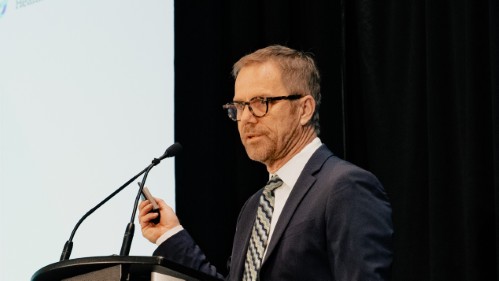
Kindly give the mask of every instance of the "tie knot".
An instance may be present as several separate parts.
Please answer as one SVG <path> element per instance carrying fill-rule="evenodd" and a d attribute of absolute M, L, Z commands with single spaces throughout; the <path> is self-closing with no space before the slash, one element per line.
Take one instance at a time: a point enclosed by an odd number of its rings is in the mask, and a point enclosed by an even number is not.
<path fill-rule="evenodd" d="M 264 191 L 268 193 L 269 192 L 273 192 L 276 188 L 280 187 L 283 183 L 283 182 L 277 175 L 273 175 L 270 180 L 269 180 L 264 188 Z"/>

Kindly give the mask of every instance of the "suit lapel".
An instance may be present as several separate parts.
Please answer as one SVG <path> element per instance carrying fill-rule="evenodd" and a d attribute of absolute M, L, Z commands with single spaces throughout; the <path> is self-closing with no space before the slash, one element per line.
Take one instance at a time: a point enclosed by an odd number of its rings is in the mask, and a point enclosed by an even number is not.
<path fill-rule="evenodd" d="M 263 263 L 264 264 L 266 260 L 275 248 L 278 242 L 281 238 L 289 222 L 293 216 L 298 206 L 316 180 L 315 175 L 321 168 L 326 159 L 333 155 L 331 151 L 323 144 L 312 156 L 304 168 L 290 194 L 284 206 L 273 233 L 264 258 Z"/>
<path fill-rule="evenodd" d="M 277 223 L 267 250 L 266 256 L 264 258 L 262 266 L 263 267 L 268 256 L 272 253 L 282 236 L 298 205 L 316 180 L 315 175 L 321 168 L 326 159 L 333 155 L 331 151 L 323 144 L 312 156 L 304 168 L 284 206 L 283 210 Z M 233 249 L 231 264 L 230 275 L 227 280 L 241 280 L 246 256 L 247 249 L 258 206 L 258 201 L 263 189 L 261 189 L 250 198 L 242 209 L 238 222 Z"/>

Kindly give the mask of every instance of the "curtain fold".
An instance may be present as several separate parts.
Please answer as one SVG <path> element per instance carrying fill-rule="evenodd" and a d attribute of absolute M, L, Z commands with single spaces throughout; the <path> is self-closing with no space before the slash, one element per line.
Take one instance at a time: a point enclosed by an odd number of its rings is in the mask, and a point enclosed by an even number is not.
<path fill-rule="evenodd" d="M 396 232 L 396 256 L 394 270 L 394 280 L 496 280 L 496 275 L 497 211 L 497 152 L 497 93 L 493 85 L 497 65 L 493 59 L 497 54 L 490 31 L 497 28 L 492 25 L 491 14 L 497 14 L 486 1 L 440 1 L 383 3 L 372 1 L 353 1 L 346 8 L 346 70 L 348 79 L 346 85 L 348 123 L 346 151 L 353 161 L 369 167 L 382 179 L 393 201 Z"/>

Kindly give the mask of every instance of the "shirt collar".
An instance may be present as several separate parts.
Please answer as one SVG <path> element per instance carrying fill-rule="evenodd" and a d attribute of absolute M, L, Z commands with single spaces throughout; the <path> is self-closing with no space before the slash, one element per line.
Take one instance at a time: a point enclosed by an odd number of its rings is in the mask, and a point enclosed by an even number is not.
<path fill-rule="evenodd" d="M 281 168 L 275 172 L 283 181 L 286 185 L 292 188 L 294 186 L 304 167 L 309 160 L 313 154 L 322 144 L 321 140 L 317 136 L 313 141 L 308 144 L 297 154 L 285 164 Z M 271 178 L 272 174 L 269 174 L 269 179 Z"/>

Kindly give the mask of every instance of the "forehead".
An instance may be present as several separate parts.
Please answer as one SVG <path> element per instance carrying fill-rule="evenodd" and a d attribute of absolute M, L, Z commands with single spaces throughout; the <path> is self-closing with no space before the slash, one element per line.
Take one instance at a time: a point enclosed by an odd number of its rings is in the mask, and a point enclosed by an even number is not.
<path fill-rule="evenodd" d="M 269 62 L 247 65 L 240 70 L 235 82 L 235 93 L 234 100 L 248 100 L 257 96 L 276 96 L 281 95 L 285 90 L 281 77 L 281 71 L 274 62 L 269 61 Z"/>

